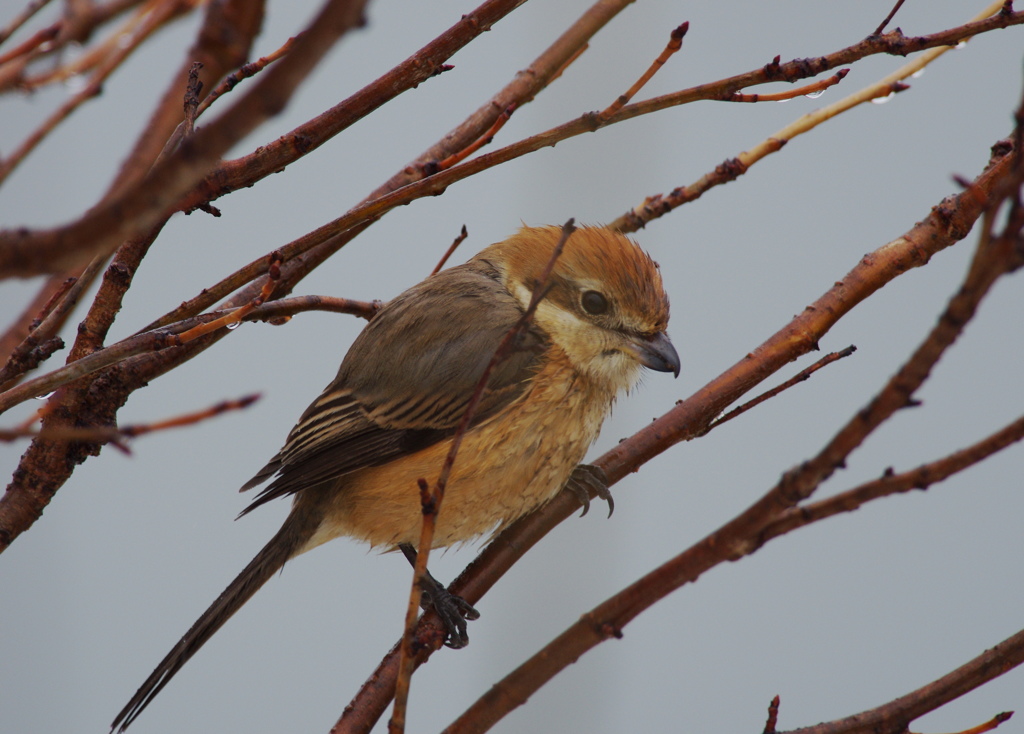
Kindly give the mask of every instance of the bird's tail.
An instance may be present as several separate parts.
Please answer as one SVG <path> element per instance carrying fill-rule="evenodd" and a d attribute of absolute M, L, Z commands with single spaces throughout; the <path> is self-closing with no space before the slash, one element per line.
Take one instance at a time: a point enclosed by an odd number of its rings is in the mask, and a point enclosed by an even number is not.
<path fill-rule="evenodd" d="M 180 669 L 209 639 L 287 560 L 301 549 L 316 531 L 318 520 L 309 513 L 298 513 L 293 511 L 278 532 L 201 616 L 159 664 L 113 721 L 111 731 L 123 732 Z"/>

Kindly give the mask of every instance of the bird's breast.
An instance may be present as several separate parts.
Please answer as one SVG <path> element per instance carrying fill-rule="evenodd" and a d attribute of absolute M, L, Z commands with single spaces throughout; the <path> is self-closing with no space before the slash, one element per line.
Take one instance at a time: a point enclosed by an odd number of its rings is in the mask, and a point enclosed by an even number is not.
<path fill-rule="evenodd" d="M 564 355 L 555 355 L 532 380 L 530 387 L 518 400 L 465 434 L 454 464 L 436 525 L 434 547 L 441 547 L 470 540 L 512 521 L 554 497 L 597 436 L 615 396 L 575 372 Z M 375 546 L 393 547 L 399 543 L 419 544 L 422 517 L 418 480 L 425 479 L 433 488 L 451 445 L 451 439 L 380 466 L 363 469 L 341 478 L 330 493 L 322 525 L 305 550 L 340 535 L 354 536 Z"/>

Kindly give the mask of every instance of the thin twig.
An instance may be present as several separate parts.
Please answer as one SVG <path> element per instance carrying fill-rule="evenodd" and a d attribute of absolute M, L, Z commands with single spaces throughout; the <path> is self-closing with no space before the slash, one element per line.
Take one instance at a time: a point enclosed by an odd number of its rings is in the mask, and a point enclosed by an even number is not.
<path fill-rule="evenodd" d="M 856 347 L 852 345 L 840 351 L 829 353 L 810 366 L 806 368 L 793 377 L 786 381 L 727 413 L 710 424 L 706 430 L 708 432 L 748 411 L 759 404 L 800 383 L 807 380 L 815 372 L 833 362 L 851 355 L 856 351 Z"/>
<path fill-rule="evenodd" d="M 915 490 L 923 490 L 982 461 L 992 455 L 1024 439 L 1024 416 L 972 445 L 935 461 L 924 464 L 914 469 L 898 474 L 888 470 L 881 477 L 814 503 L 805 504 L 785 511 L 762 531 L 759 541 L 764 542 L 803 526 L 836 515 L 855 511 L 868 502 L 883 497 Z"/>
<path fill-rule="evenodd" d="M 527 308 L 502 339 L 479 379 L 456 431 L 433 491 L 428 495 L 431 508 L 429 516 L 425 512 L 411 590 L 409 610 L 418 609 L 418 596 L 426 575 L 429 553 L 433 543 L 434 517 L 440 513 L 448 481 L 463 440 L 471 424 L 494 369 L 508 357 L 522 333 L 529 325 L 538 306 L 549 290 L 551 273 L 569 238 L 575 230 L 574 220 L 570 219 L 563 225 L 560 237 L 545 267 L 536 282 Z M 410 612 L 407 616 L 402 643 L 393 714 L 389 727 L 392 734 L 400 734 L 404 729 L 409 683 L 415 664 L 416 652 L 414 648 L 416 614 Z"/>
<path fill-rule="evenodd" d="M 649 81 L 654 75 L 669 59 L 673 55 L 681 49 L 683 39 L 689 28 L 689 23 L 687 20 L 670 33 L 670 40 L 661 53 L 644 73 L 625 93 L 621 95 L 608 107 L 597 115 L 601 121 L 606 122 L 616 115 Z"/>
<path fill-rule="evenodd" d="M 0 65 L 7 64 L 22 56 L 29 54 L 39 48 L 44 44 L 48 43 L 58 36 L 60 31 L 60 26 L 56 24 L 51 26 L 41 29 L 15 47 L 0 55 Z"/>
<path fill-rule="evenodd" d="M 984 734 L 997 728 L 1003 723 L 1013 717 L 1014 711 L 1007 711 L 998 714 L 988 721 L 974 727 L 955 733 L 956 734 Z"/>
<path fill-rule="evenodd" d="M 22 11 L 15 15 L 7 25 L 2 29 L 0 29 L 0 45 L 4 42 L 28 21 L 36 13 L 50 2 L 50 0 L 31 0 Z"/>
<path fill-rule="evenodd" d="M 132 32 L 124 36 L 129 42 L 123 43 L 119 36 L 99 61 L 85 86 L 73 95 L 56 110 L 0 163 L 0 184 L 4 181 L 27 156 L 62 122 L 86 101 L 100 94 L 105 81 L 141 44 L 148 37 L 173 17 L 182 12 L 180 3 L 161 3 L 150 13 L 143 13 L 142 19 Z"/>
<path fill-rule="evenodd" d="M 883 731 L 898 734 L 907 731 L 908 723 L 1008 672 L 1024 662 L 1024 630 L 1021 630 L 953 671 L 914 691 L 883 705 L 840 720 L 827 722 L 780 734 L 876 734 Z M 1012 712 L 996 715 L 993 721 L 998 725 L 1007 720 Z"/>
<path fill-rule="evenodd" d="M 775 734 L 780 704 L 780 698 L 778 694 L 771 699 L 768 711 L 768 715 L 764 729 L 762 734 Z"/>
<path fill-rule="evenodd" d="M 34 359 L 19 363 L 17 355 L 27 355 L 44 343 L 56 348 L 57 342 L 64 343 L 55 336 L 79 301 L 82 294 L 103 268 L 104 262 L 95 258 L 78 275 L 65 281 L 69 287 L 59 290 L 60 295 L 55 294 L 40 315 L 46 314 L 39 323 L 32 325 L 30 332 L 23 341 L 15 350 L 12 357 L 0 372 L 0 394 L 29 369 L 34 369 L 43 361 Z"/>
<path fill-rule="evenodd" d="M 183 129 L 183 135 L 187 137 L 193 134 L 195 121 L 198 115 L 198 111 L 203 84 L 199 77 L 199 73 L 203 66 L 202 62 L 194 62 L 189 71 L 183 105 L 184 112 Z"/>
<path fill-rule="evenodd" d="M 872 35 L 878 35 L 882 34 L 885 28 L 901 7 L 905 0 L 897 0 L 894 6 L 889 13 L 876 29 Z"/>
<path fill-rule="evenodd" d="M 270 64 L 285 56 L 292 48 L 296 41 L 302 33 L 289 38 L 283 45 L 273 52 L 260 58 L 254 62 L 246 63 L 223 79 L 219 85 L 201 102 L 196 112 L 196 118 L 200 116 L 221 96 L 229 92 L 243 80 L 254 76 Z"/>
<path fill-rule="evenodd" d="M 517 107 L 514 103 L 507 106 L 486 132 L 475 141 L 463 149 L 452 154 L 438 162 L 429 162 L 423 165 L 425 175 L 432 175 L 437 172 L 448 169 L 464 160 L 481 148 L 490 144 L 495 136 L 510 118 Z"/>
<path fill-rule="evenodd" d="M 457 248 L 468 236 L 468 232 L 465 224 L 463 224 L 459 235 L 454 240 L 430 274 L 434 275 L 440 271 Z"/>
<path fill-rule="evenodd" d="M 992 28 L 1024 24 L 1024 11 L 1007 17 L 988 18 L 928 36 L 893 39 L 890 34 L 871 40 L 866 40 L 830 55 L 816 58 L 810 67 L 805 59 L 775 66 L 767 73 L 764 68 L 709 84 L 626 106 L 607 124 L 615 124 L 636 116 L 701 99 L 720 99 L 745 86 L 792 78 L 802 78 L 870 55 L 882 53 L 907 53 L 936 46 L 946 47 L 952 38 L 963 38 Z M 375 220 L 395 208 L 420 198 L 441 193 L 454 183 L 493 167 L 565 140 L 603 127 L 593 112 L 580 118 L 496 150 L 468 160 L 459 165 L 362 203 L 343 215 L 280 248 L 287 261 L 362 223 Z M 262 273 L 262 260 L 256 260 L 221 281 L 164 318 L 180 319 L 195 309 L 205 309 Z M 757 147 L 720 167 L 725 178 L 738 176 L 754 161 L 781 148 L 784 141 L 773 136 Z M 609 227 L 625 232 L 637 231 L 646 222 L 670 210 L 648 201 L 614 221 Z M 812 128 L 840 111 L 829 107 L 803 117 L 786 130 L 791 137 Z M 895 82 L 867 92 L 863 101 L 890 94 L 900 88 Z M 0 252 L 2 256 L 3 233 L 0 233 Z M 675 190 L 685 194 L 690 188 Z"/>
<path fill-rule="evenodd" d="M 0 394 L 0 413 L 30 399 L 48 394 L 76 380 L 136 356 L 178 346 L 182 343 L 179 334 L 215 320 L 222 326 L 236 321 L 237 309 L 229 309 L 224 311 L 205 314 L 157 329 L 137 334 L 87 355 L 49 373 L 27 381 Z M 325 311 L 355 315 L 367 319 L 372 319 L 382 305 L 379 301 L 369 302 L 321 296 L 302 296 L 263 304 L 247 312 L 241 319 L 245 321 L 267 321 L 271 323 L 283 323 L 296 313 L 311 311 Z"/>
<path fill-rule="evenodd" d="M 752 103 L 774 101 L 778 102 L 792 99 L 802 96 L 813 98 L 820 96 L 826 89 L 837 84 L 849 74 L 849 68 L 843 68 L 832 76 L 822 80 L 794 89 L 783 92 L 758 94 L 745 94 L 737 92 L 724 101 Z"/>
<path fill-rule="evenodd" d="M 262 396 L 258 394 L 250 394 L 234 400 L 226 400 L 204 409 L 148 424 L 138 424 L 121 427 L 107 427 L 101 426 L 89 427 L 63 426 L 34 429 L 26 425 L 13 429 L 0 429 L 0 442 L 9 442 L 26 437 L 40 437 L 48 440 L 79 441 L 94 443 L 112 443 L 125 453 L 131 453 L 122 441 L 158 431 L 192 425 L 229 411 L 247 408 Z"/>
<path fill-rule="evenodd" d="M 176 335 L 174 341 L 176 346 L 183 344 L 222 328 L 234 328 L 249 314 L 269 299 L 273 293 L 276 283 L 280 277 L 280 269 L 281 257 L 279 252 L 275 251 L 269 257 L 267 277 L 258 296 L 242 306 L 221 317 L 207 323 L 198 325 L 187 331 Z"/>
<path fill-rule="evenodd" d="M 0 392 L 10 386 L 11 381 L 16 379 L 27 371 L 36 368 L 41 361 L 30 356 L 38 349 L 41 343 L 48 341 L 52 335 L 48 330 L 41 328 L 61 300 L 73 285 L 78 282 L 78 278 L 68 278 L 50 294 L 47 301 L 32 320 L 28 327 L 28 332 L 22 341 L 12 350 L 6 362 L 0 372 Z M 51 352 L 43 359 L 50 357 Z"/>

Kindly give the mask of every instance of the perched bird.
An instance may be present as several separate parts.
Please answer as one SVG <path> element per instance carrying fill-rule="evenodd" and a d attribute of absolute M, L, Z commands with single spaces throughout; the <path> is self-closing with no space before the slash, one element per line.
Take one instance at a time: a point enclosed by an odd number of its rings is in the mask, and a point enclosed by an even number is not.
<path fill-rule="evenodd" d="M 306 410 L 278 453 L 241 489 L 246 490 L 274 477 L 242 514 L 277 497 L 293 496 L 292 509 L 279 531 L 171 650 L 112 723 L 123 731 L 184 664 L 287 560 L 338 536 L 351 536 L 386 550 L 400 548 L 413 560 L 423 523 L 418 480 L 435 483 L 466 407 L 497 347 L 522 316 L 538 286 L 546 289 L 531 320 L 506 358 L 496 364 L 459 450 L 436 523 L 435 547 L 447 546 L 490 533 L 549 501 L 569 481 L 608 414 L 618 393 L 636 384 L 642 366 L 679 375 L 679 358 L 665 332 L 670 308 L 656 263 L 627 237 L 603 228 L 582 227 L 570 235 L 545 282 L 540 282 L 563 232 L 559 227 L 524 228 L 503 242 L 491 245 L 464 264 L 435 274 L 388 302 L 354 341 L 334 380 Z M 426 590 L 448 624 L 450 646 L 465 644 L 465 620 L 476 612 L 460 600 L 445 600 L 440 586 Z"/>

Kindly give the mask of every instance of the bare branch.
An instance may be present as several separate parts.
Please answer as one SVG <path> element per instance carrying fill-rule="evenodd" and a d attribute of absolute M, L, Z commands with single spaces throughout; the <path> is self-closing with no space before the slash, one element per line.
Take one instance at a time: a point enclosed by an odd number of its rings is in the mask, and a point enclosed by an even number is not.
<path fill-rule="evenodd" d="M 362 22 L 363 0 L 329 0 L 287 57 L 267 71 L 245 95 L 215 121 L 205 126 L 183 144 L 177 153 L 155 167 L 142 183 L 103 205 L 92 209 L 70 226 L 32 233 L 26 230 L 7 230 L 0 233 L 0 274 L 7 277 L 63 270 L 95 255 L 112 251 L 121 241 L 147 231 L 173 210 L 176 201 L 197 182 L 229 147 L 254 129 L 265 120 L 283 109 L 300 82 L 342 35 Z"/>
<path fill-rule="evenodd" d="M 765 528 L 761 536 L 762 543 L 802 526 L 842 513 L 855 511 L 868 502 L 883 497 L 916 489 L 922 490 L 978 463 L 1024 438 L 1024 416 L 971 446 L 906 472 L 894 474 L 890 468 L 882 477 L 823 500 L 787 510 Z"/>
<path fill-rule="evenodd" d="M 286 260 L 284 282 L 294 284 L 304 274 L 338 250 L 370 224 L 392 208 L 424 196 L 440 193 L 443 189 L 433 189 L 433 182 L 480 160 L 483 156 L 423 180 L 424 171 L 431 162 L 444 159 L 478 139 L 510 105 L 523 105 L 542 91 L 585 46 L 589 39 L 629 4 L 630 0 L 599 0 L 522 72 L 461 123 L 372 192 L 363 203 L 338 220 L 323 226 L 281 248 Z M 216 303 L 263 274 L 265 261 L 261 258 L 242 268 L 147 327 L 152 328 L 194 315 Z M 443 46 L 441 42 L 450 36 L 461 37 L 464 22 L 475 32 L 482 24 L 476 15 L 486 8 L 496 13 L 491 0 L 454 26 L 403 64 L 424 65 L 418 58 L 429 50 L 436 55 Z M 372 98 L 370 90 L 387 83 L 396 84 L 393 70 L 351 98 L 354 104 L 365 93 Z M 315 249 L 315 257 L 307 257 L 301 269 L 292 274 L 288 263 L 294 256 Z M 215 191 L 220 193 L 230 182 L 218 179 Z M 278 169 L 264 168 L 260 163 L 259 178 Z M 244 291 L 234 297 L 242 302 L 249 297 Z M 209 199 L 190 199 L 187 203 L 197 205 Z M 402 193 L 412 191 L 414 196 L 408 197 Z"/>
<path fill-rule="evenodd" d="M 85 86 L 66 101 L 41 125 L 9 155 L 0 162 L 0 185 L 16 168 L 48 135 L 76 109 L 83 103 L 99 94 L 105 81 L 150 35 L 180 13 L 189 11 L 193 8 L 185 3 L 164 3 L 158 4 L 155 12 L 142 14 L 138 26 L 126 37 L 130 39 L 130 44 L 113 43 L 108 53 L 104 53 L 102 61 L 98 63 Z"/>
<path fill-rule="evenodd" d="M 736 89 L 790 77 L 804 78 L 843 63 L 879 53 L 905 53 L 947 44 L 950 37 L 965 37 L 998 27 L 1024 23 L 1024 11 L 1006 18 L 998 17 L 960 26 L 953 30 L 911 39 L 900 36 L 903 44 L 912 47 L 900 52 L 892 49 L 902 47 L 890 38 L 893 34 L 865 41 L 833 54 L 816 58 L 811 66 L 803 59 L 729 78 L 681 92 L 626 106 L 609 121 L 602 123 L 596 113 L 589 113 L 577 119 L 502 148 L 479 156 L 454 167 L 368 200 L 336 219 L 279 248 L 287 261 L 322 245 L 333 238 L 375 220 L 395 208 L 420 198 L 440 194 L 452 184 L 488 169 L 572 137 L 664 108 L 703 99 L 720 99 L 731 96 Z M 258 259 L 182 307 L 192 309 L 206 307 L 262 273 Z M 619 219 L 610 226 L 621 231 L 633 231 L 634 226 Z M 872 88 L 866 100 L 883 94 L 878 88 Z M 768 147 L 781 148 L 783 143 L 773 137 Z M 756 159 L 768 153 L 753 150 L 749 155 Z M 741 167 L 729 173 L 733 178 L 744 171 Z M 164 318 L 182 317 L 180 309 Z M 895 90 L 890 83 L 884 94 Z M 796 123 L 801 126 L 809 124 L 807 120 Z"/>
<path fill-rule="evenodd" d="M 367 319 L 372 318 L 380 308 L 380 302 L 367 302 L 322 296 L 303 296 L 262 304 L 246 310 L 242 316 L 236 318 L 237 310 L 212 312 L 158 329 L 140 333 L 75 360 L 51 372 L 23 383 L 0 394 L 0 413 L 30 399 L 47 395 L 75 381 L 137 356 L 177 347 L 209 333 L 209 328 L 185 340 L 181 335 L 215 321 L 220 329 L 241 321 L 267 321 L 273 323 L 284 323 L 294 314 L 309 311 L 325 311 L 355 315 Z"/>
<path fill-rule="evenodd" d="M 752 103 L 773 101 L 777 102 L 789 100 L 801 96 L 815 98 L 821 94 L 827 89 L 837 84 L 848 75 L 850 69 L 840 69 L 836 74 L 830 77 L 795 89 L 777 93 L 751 94 L 736 93 L 725 101 Z"/>
<path fill-rule="evenodd" d="M 1024 629 L 948 674 L 908 694 L 882 706 L 836 721 L 795 730 L 789 734 L 899 734 L 906 731 L 909 723 L 1014 668 L 1024 662 Z M 1006 713 L 995 717 L 997 725 L 1010 718 Z"/>

